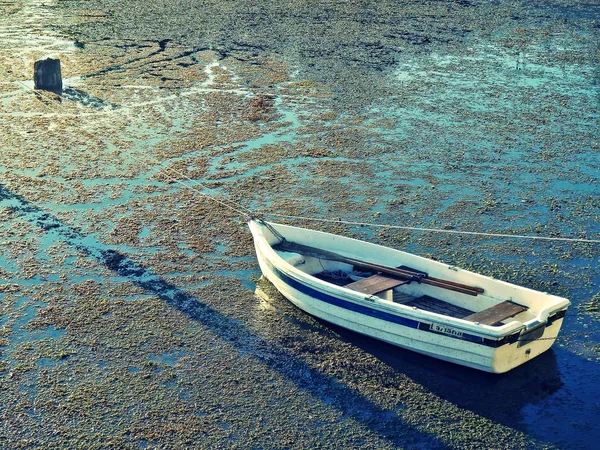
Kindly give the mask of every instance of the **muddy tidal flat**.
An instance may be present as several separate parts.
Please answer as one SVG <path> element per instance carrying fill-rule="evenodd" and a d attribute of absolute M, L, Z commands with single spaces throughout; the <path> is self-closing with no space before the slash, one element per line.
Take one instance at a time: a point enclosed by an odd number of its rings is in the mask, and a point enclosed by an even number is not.
<path fill-rule="evenodd" d="M 592 449 L 600 436 L 600 245 L 596 243 L 515 239 L 350 225 L 342 221 L 450 230 L 600 240 L 600 6 L 592 0 L 312 1 L 0 0 L 0 448 L 200 449 Z M 277 221 L 339 233 L 402 249 L 511 282 L 569 298 L 572 302 L 559 338 L 550 351 L 505 375 L 486 374 L 398 349 L 321 322 L 296 309 L 261 278 L 244 214 L 250 212 Z M 60 58 L 64 87 L 61 94 L 33 89 L 33 62 L 47 57 Z"/>

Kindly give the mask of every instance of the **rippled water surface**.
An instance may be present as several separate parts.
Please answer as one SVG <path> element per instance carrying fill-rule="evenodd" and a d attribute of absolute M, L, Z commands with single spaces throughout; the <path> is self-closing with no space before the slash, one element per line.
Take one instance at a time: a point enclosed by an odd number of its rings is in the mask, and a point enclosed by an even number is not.
<path fill-rule="evenodd" d="M 0 448 L 17 448 L 594 448 L 600 411 L 599 245 L 594 243 L 530 240 L 424 232 L 313 221 L 308 218 L 522 235 L 600 239 L 599 136 L 599 10 L 595 2 L 541 1 L 317 1 L 159 1 L 0 0 L 0 418 Z M 366 239 L 431 257 L 512 282 L 567 297 L 573 302 L 553 350 L 505 375 L 484 374 L 391 347 L 315 320 L 290 305 L 260 278 L 244 216 L 248 210 L 278 220 Z M 32 89 L 33 62 L 49 56 L 60 58 L 65 88 L 61 95 Z"/>

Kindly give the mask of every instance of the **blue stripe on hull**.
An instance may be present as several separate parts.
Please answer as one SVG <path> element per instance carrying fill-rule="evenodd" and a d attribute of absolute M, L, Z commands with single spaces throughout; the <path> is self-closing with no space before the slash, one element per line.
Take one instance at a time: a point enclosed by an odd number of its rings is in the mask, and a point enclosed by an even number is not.
<path fill-rule="evenodd" d="M 489 339 L 463 332 L 461 336 L 438 332 L 432 329 L 429 323 L 422 322 L 393 314 L 358 304 L 330 295 L 298 281 L 292 278 L 280 271 L 268 262 L 269 267 L 280 280 L 292 288 L 307 296 L 341 308 L 379 319 L 422 331 L 460 340 L 467 341 L 490 347 L 498 347 L 502 345 L 517 342 L 519 333 L 508 336 L 498 340 Z"/>
<path fill-rule="evenodd" d="M 415 329 L 419 328 L 420 322 L 415 320 L 406 318 L 358 304 L 335 297 L 317 290 L 293 279 L 274 268 L 275 275 L 289 286 L 312 298 L 349 310 L 386 321 L 395 323 Z"/>

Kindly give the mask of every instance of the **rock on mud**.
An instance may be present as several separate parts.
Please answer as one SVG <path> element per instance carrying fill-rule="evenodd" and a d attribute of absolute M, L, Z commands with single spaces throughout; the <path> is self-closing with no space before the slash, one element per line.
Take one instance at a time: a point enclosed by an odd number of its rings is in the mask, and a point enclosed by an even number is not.
<path fill-rule="evenodd" d="M 47 58 L 47 59 L 36 61 L 34 64 L 34 81 L 35 89 L 41 89 L 60 93 L 62 90 L 62 78 L 61 73 L 60 60 L 58 59 Z"/>

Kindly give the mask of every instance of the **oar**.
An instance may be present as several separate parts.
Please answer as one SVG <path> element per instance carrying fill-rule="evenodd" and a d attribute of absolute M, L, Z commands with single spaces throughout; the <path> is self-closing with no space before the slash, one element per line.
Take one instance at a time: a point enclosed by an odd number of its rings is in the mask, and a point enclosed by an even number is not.
<path fill-rule="evenodd" d="M 475 296 L 484 292 L 482 288 L 467 285 L 448 280 L 430 277 L 426 273 L 407 269 L 390 267 L 370 262 L 362 261 L 325 250 L 288 241 L 284 241 L 274 247 L 281 250 L 300 253 L 306 256 L 312 256 L 320 258 L 348 263 L 360 268 L 372 270 L 407 280 L 414 281 L 466 294 Z"/>

